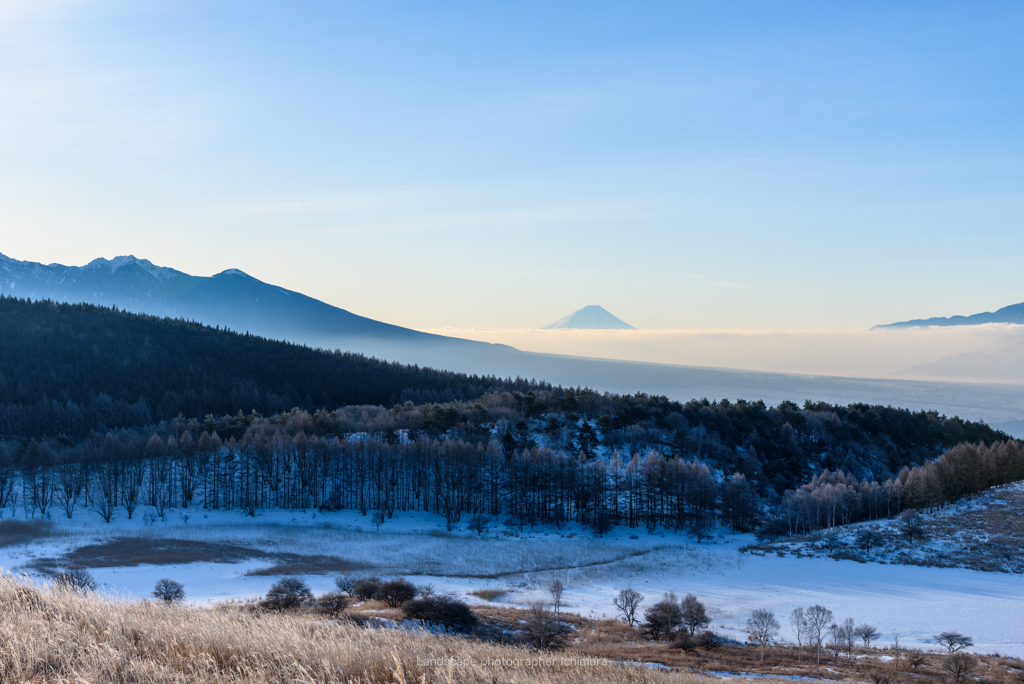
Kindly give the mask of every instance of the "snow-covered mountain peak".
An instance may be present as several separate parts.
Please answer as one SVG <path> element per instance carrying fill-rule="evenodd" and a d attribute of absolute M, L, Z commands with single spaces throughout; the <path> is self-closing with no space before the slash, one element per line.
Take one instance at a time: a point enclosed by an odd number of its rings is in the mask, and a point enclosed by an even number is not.
<path fill-rule="evenodd" d="M 602 307 L 597 305 L 589 305 L 541 329 L 636 329 L 610 313 Z"/>
<path fill-rule="evenodd" d="M 220 276 L 237 275 L 242 277 L 251 278 L 248 274 L 236 268 L 231 268 L 214 275 L 216 276 L 213 277 Z"/>
<path fill-rule="evenodd" d="M 122 255 L 110 260 L 98 258 L 88 263 L 84 268 L 89 269 L 108 272 L 113 274 L 126 267 L 135 265 L 160 281 L 166 281 L 180 272 L 170 268 L 157 266 L 148 260 L 138 258 L 133 255 Z"/>

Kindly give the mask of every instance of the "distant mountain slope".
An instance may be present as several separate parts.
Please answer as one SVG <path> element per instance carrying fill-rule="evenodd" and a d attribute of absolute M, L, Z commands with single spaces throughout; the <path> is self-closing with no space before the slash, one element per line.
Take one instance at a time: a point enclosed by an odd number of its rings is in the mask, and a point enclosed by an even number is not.
<path fill-rule="evenodd" d="M 48 299 L 61 302 L 114 306 L 132 312 L 191 320 L 270 338 L 323 346 L 374 351 L 364 347 L 380 342 L 396 343 L 424 347 L 449 346 L 488 349 L 494 345 L 424 333 L 362 317 L 299 293 L 260 281 L 234 268 L 209 277 L 194 276 L 131 256 L 121 256 L 111 260 L 97 259 L 82 267 L 19 261 L 0 255 L 0 294 L 35 300 Z"/>
<path fill-rule="evenodd" d="M 955 326 L 978 325 L 990 323 L 1024 324 L 1024 303 L 1018 303 L 1001 308 L 994 312 L 988 312 L 965 316 L 959 315 L 946 318 L 940 317 L 935 317 L 927 319 L 919 319 L 875 326 L 871 329 L 887 329 L 934 326 Z"/>
<path fill-rule="evenodd" d="M 549 325 L 543 327 L 543 329 L 636 329 L 610 313 L 602 307 L 597 305 L 588 305 Z"/>
<path fill-rule="evenodd" d="M 136 314 L 83 304 L 53 304 L 3 297 L 0 305 L 0 438 L 64 434 L 81 438 L 90 431 L 144 425 L 182 415 L 198 418 L 256 410 L 267 415 L 297 406 L 309 411 L 352 404 L 386 405 L 474 399 L 489 391 L 536 389 L 544 386 L 523 381 L 508 381 L 386 362 L 347 353 L 329 352 L 183 321 Z"/>

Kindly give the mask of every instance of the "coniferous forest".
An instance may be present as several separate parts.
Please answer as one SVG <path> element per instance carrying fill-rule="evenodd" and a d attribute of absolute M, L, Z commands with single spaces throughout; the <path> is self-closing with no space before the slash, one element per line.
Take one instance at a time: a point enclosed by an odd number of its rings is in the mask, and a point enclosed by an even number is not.
<path fill-rule="evenodd" d="M 171 508 L 237 509 L 250 515 L 263 508 L 357 509 L 384 524 L 396 510 L 432 510 L 452 522 L 499 517 L 519 524 L 581 522 L 602 532 L 615 525 L 688 530 L 701 539 L 718 521 L 740 531 L 760 527 L 783 534 L 898 514 L 902 509 L 940 506 L 991 486 L 1024 478 L 1024 456 L 1015 441 L 983 424 L 892 407 L 784 402 L 774 408 L 760 401 L 694 400 L 685 403 L 648 395 L 619 396 L 522 380 L 467 376 L 277 342 L 179 320 L 161 319 L 92 306 L 0 299 L 0 506 L 36 514 L 131 516 L 144 504 L 162 515 Z"/>

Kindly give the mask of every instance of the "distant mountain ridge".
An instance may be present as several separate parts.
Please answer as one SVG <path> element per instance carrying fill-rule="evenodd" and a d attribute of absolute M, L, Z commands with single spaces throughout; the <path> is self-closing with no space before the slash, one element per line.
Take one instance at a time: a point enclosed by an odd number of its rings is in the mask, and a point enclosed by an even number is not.
<path fill-rule="evenodd" d="M 589 329 L 593 330 L 604 329 L 623 329 L 632 330 L 637 329 L 613 315 L 601 306 L 595 305 L 588 305 L 549 325 L 543 327 L 542 329 Z"/>
<path fill-rule="evenodd" d="M 925 319 L 918 319 L 888 324 L 873 326 L 872 330 L 936 326 L 946 327 L 953 326 L 960 326 L 979 325 L 991 323 L 1024 324 L 1024 303 L 1018 303 L 1001 308 L 994 312 L 987 312 L 966 316 L 958 315 L 950 317 L 936 317 Z"/>
<path fill-rule="evenodd" d="M 20 261 L 0 255 L 0 294 L 28 299 L 113 306 L 132 312 L 192 320 L 273 339 L 297 341 L 318 346 L 358 348 L 381 342 L 431 347 L 452 346 L 490 349 L 501 346 L 424 333 L 363 317 L 296 292 L 260 281 L 237 269 L 229 269 L 209 277 L 195 276 L 128 255 L 109 259 L 98 258 L 81 267 Z"/>

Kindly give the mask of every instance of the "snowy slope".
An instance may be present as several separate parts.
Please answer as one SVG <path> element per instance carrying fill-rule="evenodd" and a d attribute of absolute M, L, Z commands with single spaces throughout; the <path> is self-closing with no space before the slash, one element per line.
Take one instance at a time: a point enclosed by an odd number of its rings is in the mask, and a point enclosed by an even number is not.
<path fill-rule="evenodd" d="M 161 521 L 137 514 L 135 520 L 116 520 L 108 526 L 96 514 L 53 522 L 67 534 L 0 549 L 0 565 L 15 572 L 28 571 L 42 558 L 57 557 L 85 543 L 134 535 L 228 543 L 284 553 L 330 555 L 372 564 L 375 575 L 404 575 L 418 583 L 432 582 L 438 590 L 462 593 L 485 587 L 511 590 L 507 601 L 522 606 L 546 596 L 543 587 L 557 576 L 567 585 L 567 610 L 587 616 L 615 616 L 612 600 L 618 590 L 631 585 L 645 595 L 648 606 L 665 591 L 692 592 L 708 603 L 715 629 L 742 641 L 741 626 L 754 608 L 769 607 L 783 622 L 793 607 L 820 604 L 832 610 L 839 621 L 849 616 L 880 628 L 885 644 L 896 631 L 907 645 L 933 649 L 932 634 L 953 629 L 973 636 L 976 651 L 1024 656 L 1024 585 L 1021 576 L 956 569 L 874 564 L 826 559 L 743 555 L 737 549 L 752 541 L 748 535 L 722 535 L 711 544 L 694 545 L 687 536 L 620 529 L 600 540 L 577 526 L 517 530 L 497 522 L 482 538 L 467 530 L 465 520 L 449 529 L 442 518 L 428 514 L 397 514 L 377 531 L 370 519 L 353 512 L 323 514 L 310 511 L 278 511 L 248 519 L 236 513 L 189 511 L 187 520 L 179 510 Z M 110 591 L 145 598 L 158 578 L 169 577 L 183 582 L 192 602 L 207 603 L 261 596 L 277 577 L 245 575 L 273 561 L 250 560 L 236 563 L 186 563 L 95 568 L 91 572 Z M 316 593 L 332 588 L 331 576 L 311 575 L 307 577 Z"/>

